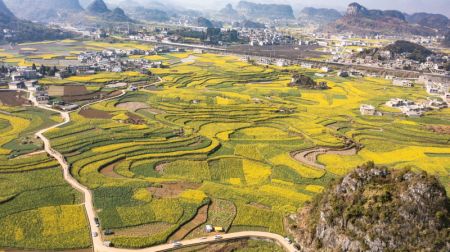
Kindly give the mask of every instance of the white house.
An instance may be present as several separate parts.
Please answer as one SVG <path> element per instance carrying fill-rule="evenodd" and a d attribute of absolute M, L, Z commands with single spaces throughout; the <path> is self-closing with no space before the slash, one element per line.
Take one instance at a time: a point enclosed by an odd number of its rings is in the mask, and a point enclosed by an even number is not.
<path fill-rule="evenodd" d="M 276 62 L 276 66 L 280 67 L 284 67 L 288 66 L 288 62 L 286 60 L 282 59 L 278 59 Z"/>
<path fill-rule="evenodd" d="M 414 82 L 410 80 L 403 79 L 399 79 L 395 78 L 397 79 L 393 79 L 393 84 L 394 86 L 403 87 L 414 87 Z"/>
<path fill-rule="evenodd" d="M 10 90 L 14 90 L 23 89 L 25 88 L 25 85 L 23 81 L 14 81 L 9 83 L 8 82 L 8 87 Z"/>
<path fill-rule="evenodd" d="M 376 115 L 378 116 L 382 114 L 376 110 L 374 106 L 365 104 L 364 104 L 360 106 L 360 111 L 361 115 L 375 116 Z"/>
<path fill-rule="evenodd" d="M 327 72 L 331 72 L 331 68 L 330 68 L 326 66 L 325 66 L 321 68 L 322 71 Z"/>

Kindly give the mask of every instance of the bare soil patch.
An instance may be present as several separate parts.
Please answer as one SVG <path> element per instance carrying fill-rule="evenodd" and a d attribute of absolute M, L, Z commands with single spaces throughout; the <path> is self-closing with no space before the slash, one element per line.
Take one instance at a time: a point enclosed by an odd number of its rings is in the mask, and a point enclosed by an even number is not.
<path fill-rule="evenodd" d="M 436 133 L 443 134 L 450 134 L 450 126 L 440 125 L 429 125 L 431 126 L 427 126 L 426 129 Z"/>
<path fill-rule="evenodd" d="M 150 187 L 146 189 L 153 194 L 151 195 L 157 198 L 165 198 L 176 197 L 186 190 L 191 189 L 196 189 L 198 188 L 202 185 L 200 184 L 188 182 L 176 182 L 172 183 L 164 183 L 159 187 Z"/>
<path fill-rule="evenodd" d="M 260 203 L 255 202 L 251 202 L 250 204 L 249 202 L 249 205 L 262 209 L 266 210 L 270 210 L 272 209 L 268 206 L 264 205 Z"/>
<path fill-rule="evenodd" d="M 116 91 L 110 92 L 98 91 L 90 93 L 79 95 L 69 95 L 71 96 L 66 95 L 61 97 L 62 100 L 67 103 L 80 102 L 91 102 L 103 99 L 108 98 L 114 97 L 120 95 L 122 92 L 118 90 Z"/>
<path fill-rule="evenodd" d="M 139 125 L 146 124 L 146 120 L 143 118 L 133 113 L 129 112 L 128 112 L 125 114 L 129 117 L 128 118 L 125 123 L 134 124 Z"/>
<path fill-rule="evenodd" d="M 95 109 L 91 108 L 84 108 L 80 110 L 79 114 L 86 118 L 93 119 L 108 119 L 112 118 L 112 115 L 105 111 Z"/>
<path fill-rule="evenodd" d="M 153 108 L 148 108 L 143 111 L 146 111 L 152 114 L 156 115 L 161 114 L 165 114 L 165 111 L 159 109 Z"/>
<path fill-rule="evenodd" d="M 168 163 L 162 163 L 157 165 L 156 164 L 155 171 L 159 173 L 163 173 L 165 168 L 167 164 Z"/>
<path fill-rule="evenodd" d="M 100 170 L 101 171 L 99 172 L 105 176 L 113 178 L 124 178 L 124 177 L 118 174 L 114 171 L 115 168 L 118 163 L 113 163 L 115 164 L 111 164 Z"/>
<path fill-rule="evenodd" d="M 25 105 L 30 103 L 27 98 L 26 99 L 27 95 L 25 92 L 19 91 L 5 90 L 7 91 L 0 91 L 0 105 L 9 106 L 20 106 Z"/>
<path fill-rule="evenodd" d="M 173 225 L 168 223 L 162 222 L 154 222 L 156 223 L 152 223 L 129 228 L 119 229 L 115 229 L 114 232 L 114 236 L 124 236 L 143 237 L 150 236 L 157 233 L 161 232 L 161 230 L 165 230 L 170 228 Z"/>
<path fill-rule="evenodd" d="M 205 205 L 200 208 L 199 208 L 196 216 L 190 221 L 184 225 L 177 231 L 171 236 L 169 237 L 169 241 L 176 241 L 184 239 L 191 231 L 195 229 L 199 226 L 206 222 L 208 214 L 208 205 Z"/>
<path fill-rule="evenodd" d="M 357 153 L 357 148 L 355 147 L 351 147 L 353 148 L 349 148 L 340 150 L 336 150 L 328 148 L 317 148 L 304 151 L 295 153 L 291 153 L 291 156 L 299 162 L 300 162 L 306 165 L 320 169 L 325 169 L 326 167 L 324 165 L 317 163 L 317 159 L 319 155 L 328 154 L 330 154 L 346 156 L 356 155 Z"/>
<path fill-rule="evenodd" d="M 125 109 L 131 112 L 137 112 L 135 111 L 142 109 L 146 109 L 150 107 L 146 104 L 141 102 L 124 102 L 126 103 L 121 103 L 115 106 L 119 108 Z"/>

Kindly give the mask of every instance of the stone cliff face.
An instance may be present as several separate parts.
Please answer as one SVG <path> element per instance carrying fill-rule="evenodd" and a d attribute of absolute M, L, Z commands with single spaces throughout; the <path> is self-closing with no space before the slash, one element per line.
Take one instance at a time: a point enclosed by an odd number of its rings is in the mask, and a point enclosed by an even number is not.
<path fill-rule="evenodd" d="M 295 18 L 292 7 L 290 5 L 276 4 L 258 4 L 250 2 L 244 1 L 240 1 L 236 8 L 239 14 L 249 19 L 253 18 L 270 19 L 293 19 Z"/>
<path fill-rule="evenodd" d="M 368 15 L 368 9 L 367 9 L 361 5 L 357 3 L 350 3 L 348 7 L 346 13 L 347 16 L 357 16 L 361 15 L 363 16 Z"/>
<path fill-rule="evenodd" d="M 80 5 L 78 0 L 5 0 L 5 2 L 10 9 L 20 18 L 27 20 L 46 22 L 64 15 L 67 13 L 76 13 L 84 11 Z"/>
<path fill-rule="evenodd" d="M 299 15 L 299 20 L 302 21 L 314 21 L 318 23 L 327 23 L 335 21 L 340 18 L 342 17 L 341 13 L 338 11 L 334 9 L 318 8 L 307 7 L 302 10 Z"/>
<path fill-rule="evenodd" d="M 407 16 L 407 21 L 411 23 L 416 24 L 427 27 L 429 27 L 445 31 L 445 30 L 449 29 L 450 25 L 450 21 L 446 16 L 439 14 L 434 14 L 426 13 L 420 12 L 422 13 L 415 13 L 411 15 Z"/>
<path fill-rule="evenodd" d="M 86 9 L 86 11 L 87 11 L 92 14 L 102 14 L 110 12 L 110 11 L 107 6 L 103 0 L 94 0 L 91 4 L 90 3 Z"/>
<path fill-rule="evenodd" d="M 10 21 L 11 20 L 15 19 L 15 17 L 13 13 L 7 8 L 3 1 L 4 0 L 0 0 L 0 22 L 5 22 L 5 23 Z"/>
<path fill-rule="evenodd" d="M 370 10 L 357 3 L 353 3 L 348 6 L 347 11 L 345 16 L 337 20 L 326 28 L 326 31 L 338 33 L 343 32 L 350 32 L 363 35 L 374 34 L 389 34 L 393 35 L 404 34 L 427 35 L 435 35 L 437 31 L 432 28 L 427 26 L 413 24 L 406 21 L 406 16 L 401 12 L 394 10 Z"/>
<path fill-rule="evenodd" d="M 384 168 L 376 167 L 371 163 L 357 169 L 332 185 L 322 195 L 296 215 L 291 217 L 294 222 L 288 227 L 303 251 L 450 251 L 450 243 L 449 220 L 450 202 L 443 187 L 436 178 L 429 176 L 424 173 L 418 174 L 408 171 L 395 171 L 391 172 Z"/>
<path fill-rule="evenodd" d="M 380 10 L 370 10 L 361 5 L 357 3 L 353 3 L 348 6 L 346 14 L 347 17 L 363 17 L 373 19 L 394 18 L 405 21 L 406 19 L 404 15 L 400 12 L 395 10 L 388 10 L 384 11 Z"/>

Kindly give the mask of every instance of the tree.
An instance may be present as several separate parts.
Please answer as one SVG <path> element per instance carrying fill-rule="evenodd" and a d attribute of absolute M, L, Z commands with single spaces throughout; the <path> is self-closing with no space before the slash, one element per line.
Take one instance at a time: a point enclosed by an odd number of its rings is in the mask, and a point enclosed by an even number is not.
<path fill-rule="evenodd" d="M 40 74 L 45 75 L 46 69 L 45 71 L 45 67 L 42 63 L 41 65 L 39 71 Z"/>

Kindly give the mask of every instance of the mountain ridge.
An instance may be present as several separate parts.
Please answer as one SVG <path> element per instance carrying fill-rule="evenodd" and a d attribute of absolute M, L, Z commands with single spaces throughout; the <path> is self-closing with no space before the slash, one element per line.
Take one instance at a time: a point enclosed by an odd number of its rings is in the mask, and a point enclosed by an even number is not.
<path fill-rule="evenodd" d="M 62 39 L 67 38 L 73 36 L 73 34 L 64 31 L 60 29 L 49 28 L 43 25 L 34 23 L 17 18 L 9 9 L 6 5 L 3 0 L 0 0 L 0 28 L 3 32 L 0 33 L 0 43 L 11 42 L 15 43 L 17 42 L 38 41 L 50 39 Z"/>
<path fill-rule="evenodd" d="M 295 18 L 293 10 L 290 5 L 278 4 L 261 4 L 245 1 L 240 1 L 237 6 L 236 9 L 240 15 L 244 16 L 247 18 L 252 18 L 273 19 L 293 19 Z"/>
<path fill-rule="evenodd" d="M 399 11 L 393 10 L 370 10 L 356 2 L 349 4 L 345 16 L 328 25 L 325 29 L 325 31 L 337 33 L 349 32 L 361 35 L 386 34 L 391 35 L 408 34 L 429 36 L 438 34 L 436 30 L 432 28 L 409 23 L 407 21 L 407 17 Z"/>

